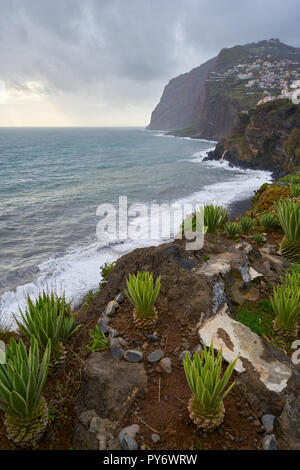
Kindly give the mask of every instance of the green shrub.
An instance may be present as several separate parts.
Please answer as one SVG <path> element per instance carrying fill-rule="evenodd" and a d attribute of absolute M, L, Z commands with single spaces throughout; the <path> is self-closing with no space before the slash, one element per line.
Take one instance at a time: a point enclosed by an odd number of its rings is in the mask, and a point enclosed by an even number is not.
<path fill-rule="evenodd" d="M 148 272 L 138 272 L 137 275 L 130 275 L 126 281 L 127 289 L 124 290 L 125 294 L 129 300 L 134 306 L 136 311 L 137 316 L 142 319 L 147 319 L 153 317 L 155 312 L 154 307 L 156 301 L 159 295 L 161 287 L 161 279 L 160 275 L 156 280 L 155 286 L 154 284 L 153 274 Z"/>
<path fill-rule="evenodd" d="M 61 342 L 66 340 L 78 330 L 75 323 L 75 318 L 70 315 L 70 304 L 66 303 L 64 295 L 62 298 L 57 297 L 52 293 L 48 296 L 44 291 L 34 303 L 28 296 L 28 307 L 24 313 L 19 309 L 21 319 L 15 318 L 21 332 L 29 339 L 33 336 L 37 339 L 41 352 L 45 352 L 49 339 L 51 343 L 51 363 L 61 356 L 62 349 Z"/>
<path fill-rule="evenodd" d="M 281 243 L 281 252 L 284 257 L 290 261 L 295 263 L 300 262 L 300 202 L 283 201 L 277 204 L 277 210 L 278 218 L 285 235 Z"/>
<path fill-rule="evenodd" d="M 32 336 L 30 345 L 29 354 L 27 354 L 23 341 L 21 339 L 17 344 L 13 338 L 6 349 L 6 364 L 0 364 L 0 409 L 6 413 L 5 426 L 9 436 L 18 446 L 25 447 L 35 444 L 42 436 L 47 424 L 48 414 L 46 404 L 42 396 L 47 378 L 50 353 L 50 340 L 46 347 L 42 358 L 40 358 L 38 344 L 36 339 Z"/>
<path fill-rule="evenodd" d="M 109 274 L 111 273 L 115 266 L 116 262 L 111 262 L 113 263 L 106 263 L 100 268 L 100 272 L 102 280 L 101 279 L 100 286 L 100 290 L 104 288 L 106 285 L 108 281 Z"/>
<path fill-rule="evenodd" d="M 265 231 L 268 231 L 278 225 L 278 221 L 277 217 L 274 214 L 266 213 L 260 217 L 260 221 Z"/>
<path fill-rule="evenodd" d="M 290 193 L 292 197 L 298 197 L 300 194 L 300 185 L 298 184 L 292 184 L 290 188 Z"/>
<path fill-rule="evenodd" d="M 215 234 L 222 229 L 227 219 L 228 209 L 225 209 L 221 206 L 208 205 L 204 207 L 204 226 L 207 227 L 206 233 L 213 234 Z"/>
<path fill-rule="evenodd" d="M 273 288 L 273 295 L 270 299 L 271 304 L 274 312 L 276 316 L 275 321 L 276 327 L 283 332 L 287 332 L 297 329 L 297 321 L 299 316 L 300 310 L 300 291 L 299 284 L 297 288 L 293 285 L 291 278 L 284 283 L 278 286 Z"/>
<path fill-rule="evenodd" d="M 225 224 L 225 230 L 229 238 L 234 238 L 238 235 L 240 231 L 240 225 L 234 222 L 229 222 Z"/>
<path fill-rule="evenodd" d="M 249 217 L 241 217 L 240 221 L 239 222 L 241 228 L 241 232 L 246 235 L 251 231 L 254 226 L 254 220 Z"/>
<path fill-rule="evenodd" d="M 260 246 L 264 244 L 265 243 L 265 239 L 263 235 L 260 233 L 254 233 L 253 236 L 253 238 L 257 245 Z"/>
<path fill-rule="evenodd" d="M 92 340 L 92 344 L 87 346 L 87 349 L 92 352 L 104 351 L 104 350 L 108 349 L 109 345 L 109 341 L 105 334 L 100 330 L 98 325 L 96 325 L 95 330 L 91 329 L 90 328 L 89 333 Z"/>
<path fill-rule="evenodd" d="M 225 390 L 233 372 L 237 359 L 230 364 L 222 377 L 222 351 L 220 351 L 215 359 L 213 345 L 207 350 L 205 346 L 201 355 L 196 351 L 192 360 L 187 352 L 184 361 L 184 368 L 187 381 L 193 395 L 189 405 L 190 416 L 196 425 L 207 430 L 212 429 L 219 425 L 223 421 L 224 415 L 224 409 L 223 400 L 230 392 L 236 383 L 234 382 Z"/>

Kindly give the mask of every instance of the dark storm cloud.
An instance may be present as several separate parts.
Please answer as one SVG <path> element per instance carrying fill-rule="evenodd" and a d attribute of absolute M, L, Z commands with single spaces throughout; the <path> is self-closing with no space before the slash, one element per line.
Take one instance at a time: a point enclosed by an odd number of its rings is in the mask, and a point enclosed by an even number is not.
<path fill-rule="evenodd" d="M 1 11 L 0 22 L 0 40 L 1 78 L 13 87 L 26 89 L 28 80 L 43 82 L 46 94 L 82 93 L 121 108 L 126 102 L 135 102 L 140 106 L 144 103 L 155 102 L 163 86 L 171 78 L 177 74 L 184 72 L 217 54 L 221 48 L 274 37 L 292 45 L 300 46 L 299 23 L 300 17 L 299 0 L 251 0 L 46 0 L 0 0 Z"/>

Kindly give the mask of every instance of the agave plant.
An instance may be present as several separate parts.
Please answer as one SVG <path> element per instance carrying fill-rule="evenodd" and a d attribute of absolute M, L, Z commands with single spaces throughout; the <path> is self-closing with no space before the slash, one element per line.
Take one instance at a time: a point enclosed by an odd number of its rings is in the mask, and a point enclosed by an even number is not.
<path fill-rule="evenodd" d="M 240 221 L 239 222 L 241 229 L 242 233 L 246 235 L 251 231 L 254 226 L 254 220 L 249 217 L 241 217 Z"/>
<path fill-rule="evenodd" d="M 266 213 L 261 216 L 260 221 L 264 229 L 264 230 L 268 231 L 275 227 L 277 224 L 278 226 L 278 221 L 277 217 L 274 214 Z"/>
<path fill-rule="evenodd" d="M 237 223 L 233 222 L 229 222 L 225 224 L 225 230 L 229 238 L 234 238 L 238 235 L 240 231 L 240 227 Z"/>
<path fill-rule="evenodd" d="M 234 360 L 227 368 L 222 377 L 222 353 L 220 350 L 216 358 L 214 354 L 213 343 L 207 351 L 205 346 L 201 356 L 196 352 L 192 360 L 187 352 L 184 361 L 184 367 L 186 378 L 193 395 L 190 400 L 188 405 L 190 419 L 200 428 L 204 430 L 212 430 L 221 424 L 224 418 L 225 412 L 223 401 L 235 385 L 235 381 L 225 390 L 233 372 L 237 359 Z"/>
<path fill-rule="evenodd" d="M 282 336 L 291 337 L 297 336 L 298 329 L 297 324 L 300 312 L 300 298 L 299 275 L 298 273 L 287 274 L 285 283 L 273 288 L 273 295 L 270 300 L 273 310 L 276 316 L 274 323 L 275 330 L 279 331 Z"/>
<path fill-rule="evenodd" d="M 207 226 L 206 233 L 212 234 L 215 234 L 222 229 L 224 225 L 226 222 L 228 213 L 228 209 L 225 209 L 221 206 L 208 205 L 204 207 L 204 224 L 206 228 Z"/>
<path fill-rule="evenodd" d="M 51 344 L 51 355 L 49 372 L 52 373 L 63 363 L 66 353 L 63 344 L 68 338 L 78 330 L 75 324 L 75 318 L 70 315 L 69 306 L 65 301 L 65 297 L 59 298 L 55 297 L 53 293 L 49 296 L 44 291 L 34 303 L 28 296 L 28 307 L 24 313 L 19 308 L 21 320 L 15 317 L 15 319 L 21 332 L 29 339 L 34 335 L 37 339 L 41 353 L 44 353 L 50 338 Z"/>
<path fill-rule="evenodd" d="M 32 336 L 28 355 L 22 339 L 17 344 L 13 338 L 6 349 L 6 364 L 0 364 L 0 408 L 5 414 L 5 420 L 4 422 L 8 437 L 17 445 L 21 447 L 29 447 L 35 445 L 41 438 L 48 424 L 48 411 L 45 399 L 42 396 L 47 378 L 50 355 L 50 342 L 49 340 L 41 360 L 37 340 Z"/>
<path fill-rule="evenodd" d="M 144 329 L 152 328 L 156 324 L 157 318 L 157 313 L 155 307 L 155 303 L 161 290 L 161 279 L 160 275 L 156 280 L 155 286 L 154 284 L 153 274 L 148 272 L 138 272 L 137 275 L 131 275 L 131 273 L 126 281 L 127 288 L 124 291 L 129 300 L 134 306 L 134 321 L 139 328 Z"/>
<path fill-rule="evenodd" d="M 293 197 L 298 197 L 300 194 L 300 185 L 298 184 L 292 184 L 290 187 L 290 195 Z"/>
<path fill-rule="evenodd" d="M 280 248 L 283 257 L 290 261 L 294 263 L 300 263 L 300 202 L 291 202 L 283 201 L 278 203 L 277 210 L 278 218 L 282 228 L 284 232 L 284 236 L 282 240 Z"/>
<path fill-rule="evenodd" d="M 265 239 L 263 235 L 260 233 L 254 233 L 253 236 L 253 238 L 257 245 L 259 245 L 259 246 L 264 244 L 265 243 Z"/>

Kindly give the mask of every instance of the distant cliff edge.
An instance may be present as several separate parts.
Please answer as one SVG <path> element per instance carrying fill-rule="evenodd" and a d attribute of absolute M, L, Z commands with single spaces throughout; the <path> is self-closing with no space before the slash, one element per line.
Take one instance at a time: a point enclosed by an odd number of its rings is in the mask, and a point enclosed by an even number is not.
<path fill-rule="evenodd" d="M 237 123 L 231 135 L 225 138 L 217 145 L 215 150 L 209 153 L 205 160 L 226 160 L 239 167 L 267 170 L 272 170 L 275 177 L 279 177 L 300 167 L 300 105 L 296 105 L 286 98 L 269 102 L 247 112 L 243 112 L 238 116 Z"/>
<path fill-rule="evenodd" d="M 239 113 L 248 110 L 256 105 L 258 101 L 267 95 L 279 94 L 284 86 L 288 86 L 288 81 L 300 78 L 300 49 L 283 44 L 277 38 L 221 50 L 218 56 L 187 73 L 172 79 L 165 88 L 160 101 L 152 114 L 148 130 L 164 130 L 173 135 L 219 140 L 230 134 L 236 124 Z"/>

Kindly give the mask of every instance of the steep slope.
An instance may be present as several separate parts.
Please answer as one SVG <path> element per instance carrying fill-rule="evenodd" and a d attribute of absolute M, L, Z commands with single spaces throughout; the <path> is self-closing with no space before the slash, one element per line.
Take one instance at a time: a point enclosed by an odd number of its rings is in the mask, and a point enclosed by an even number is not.
<path fill-rule="evenodd" d="M 225 138 L 217 145 L 215 150 L 209 153 L 205 160 L 220 160 L 224 159 L 239 167 L 258 169 L 271 170 L 278 176 L 296 169 L 300 167 L 300 105 L 295 105 L 289 100 L 275 100 L 260 106 L 247 112 L 243 112 L 239 115 L 236 126 L 231 136 Z"/>
<path fill-rule="evenodd" d="M 173 135 L 220 140 L 232 132 L 238 115 L 241 111 L 250 109 L 266 94 L 278 94 L 287 78 L 300 79 L 300 49 L 283 44 L 277 39 L 272 39 L 267 41 L 263 41 L 221 50 L 218 56 L 193 70 L 170 81 L 166 87 L 159 103 L 153 112 L 148 129 L 156 129 L 169 131 Z M 269 74 L 273 74 L 275 78 L 268 79 Z"/>

